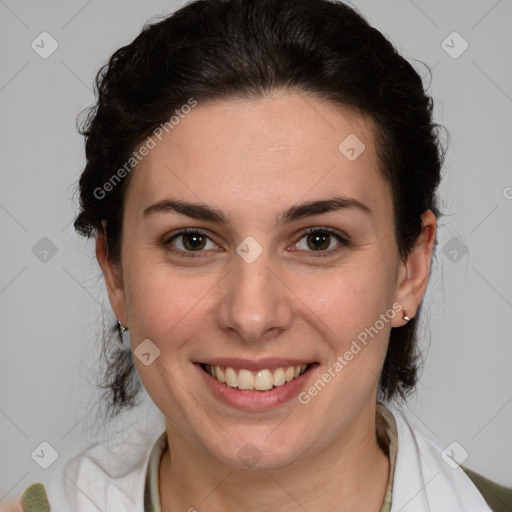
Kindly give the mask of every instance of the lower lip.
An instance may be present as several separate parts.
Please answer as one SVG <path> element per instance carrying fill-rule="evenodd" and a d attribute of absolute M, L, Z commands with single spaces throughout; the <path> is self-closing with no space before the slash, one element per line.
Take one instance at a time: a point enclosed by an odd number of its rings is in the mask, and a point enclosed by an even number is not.
<path fill-rule="evenodd" d="M 313 364 L 301 375 L 291 381 L 267 391 L 241 391 L 236 388 L 232 388 L 223 383 L 221 383 L 204 371 L 199 363 L 194 364 L 205 383 L 217 398 L 232 406 L 245 410 L 256 411 L 264 410 L 278 406 L 296 397 L 304 386 L 306 382 L 315 369 L 318 364 Z"/>

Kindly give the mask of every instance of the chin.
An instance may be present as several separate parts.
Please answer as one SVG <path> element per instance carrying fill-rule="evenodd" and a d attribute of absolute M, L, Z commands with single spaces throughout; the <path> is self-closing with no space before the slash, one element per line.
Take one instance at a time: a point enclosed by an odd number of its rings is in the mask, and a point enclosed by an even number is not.
<path fill-rule="evenodd" d="M 224 444 L 216 443 L 211 446 L 211 439 L 203 447 L 215 459 L 220 463 L 235 470 L 276 470 L 283 469 L 295 462 L 303 451 L 298 447 L 298 443 L 303 443 L 305 439 L 295 439 L 287 432 L 284 440 L 280 436 L 273 437 L 272 431 L 275 427 L 265 428 L 265 432 L 259 436 L 243 435 L 230 437 Z"/>

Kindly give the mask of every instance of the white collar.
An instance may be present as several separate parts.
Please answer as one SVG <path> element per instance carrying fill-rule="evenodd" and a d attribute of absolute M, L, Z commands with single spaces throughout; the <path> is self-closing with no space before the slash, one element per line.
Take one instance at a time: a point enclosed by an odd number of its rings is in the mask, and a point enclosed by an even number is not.
<path fill-rule="evenodd" d="M 443 449 L 432 440 L 416 429 L 412 427 L 402 412 L 390 406 L 386 406 L 394 416 L 397 428 L 398 440 L 398 449 L 394 475 L 392 507 L 390 512 L 492 512 L 479 491 L 461 467 L 452 468 L 441 456 Z"/>

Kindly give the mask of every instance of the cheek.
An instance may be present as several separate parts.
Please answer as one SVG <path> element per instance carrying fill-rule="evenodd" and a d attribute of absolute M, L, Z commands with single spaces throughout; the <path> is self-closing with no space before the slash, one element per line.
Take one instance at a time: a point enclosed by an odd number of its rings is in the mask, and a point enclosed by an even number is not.
<path fill-rule="evenodd" d="M 222 286 L 217 273 L 209 272 L 193 275 L 192 270 L 187 270 L 172 268 L 164 262 L 141 256 L 132 259 L 127 266 L 126 280 L 128 284 L 127 300 L 129 316 L 139 335 L 143 337 L 154 338 L 157 345 L 167 343 L 171 340 L 176 344 L 183 338 L 193 325 L 199 325 L 197 321 L 199 315 L 204 317 L 204 310 L 217 286 Z"/>
<path fill-rule="evenodd" d="M 320 273 L 306 277 L 302 276 L 295 278 L 294 287 L 297 295 L 306 306 L 304 310 L 310 320 L 331 344 L 340 350 L 361 332 L 370 327 L 391 307 L 394 295 L 394 285 L 393 278 L 395 270 L 381 258 L 369 257 L 359 261 L 342 266 L 328 273 Z"/>

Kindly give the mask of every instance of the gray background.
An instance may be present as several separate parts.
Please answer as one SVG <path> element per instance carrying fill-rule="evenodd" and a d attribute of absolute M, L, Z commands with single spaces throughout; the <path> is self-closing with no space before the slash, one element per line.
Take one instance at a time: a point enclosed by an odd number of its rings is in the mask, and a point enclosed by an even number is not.
<path fill-rule="evenodd" d="M 98 394 L 93 385 L 99 362 L 97 336 L 102 327 L 102 306 L 108 323 L 113 320 L 91 243 L 75 235 L 71 224 L 76 211 L 75 185 L 84 163 L 83 142 L 75 127 L 76 114 L 94 102 L 92 83 L 96 71 L 117 48 L 132 41 L 149 17 L 171 11 L 182 2 L 162 1 L 28 1 L 0 0 L 1 59 L 0 78 L 1 159 L 0 216 L 1 238 L 0 295 L 0 500 L 18 496 L 31 482 L 44 481 L 72 455 L 108 432 L 99 424 Z M 463 464 L 503 484 L 512 485 L 512 177 L 512 143 L 511 0 L 448 1 L 404 0 L 362 0 L 354 3 L 373 24 L 391 38 L 405 57 L 426 63 L 434 70 L 430 91 L 436 102 L 436 120 L 446 126 L 452 137 L 440 193 L 442 210 L 448 215 L 441 219 L 435 265 L 425 300 L 422 349 L 424 365 L 419 386 L 405 408 L 412 422 L 444 448 L 455 440 L 470 455 Z M 47 471 L 36 465 L 30 454 L 45 440 L 60 454 Z M 30 46 L 43 30 L 49 32 L 60 46 L 51 56 L 44 60 Z M 140 427 L 162 431 L 163 419 L 150 403 L 139 409 Z M 456 30 L 470 46 L 455 59 L 443 49 L 442 42 Z M 447 38 L 452 53 L 461 49 L 462 39 Z M 135 421 L 130 415 L 109 429 L 109 433 Z M 424 76 L 427 69 L 418 61 L 414 67 Z M 55 245 L 56 253 L 41 251 Z"/>

